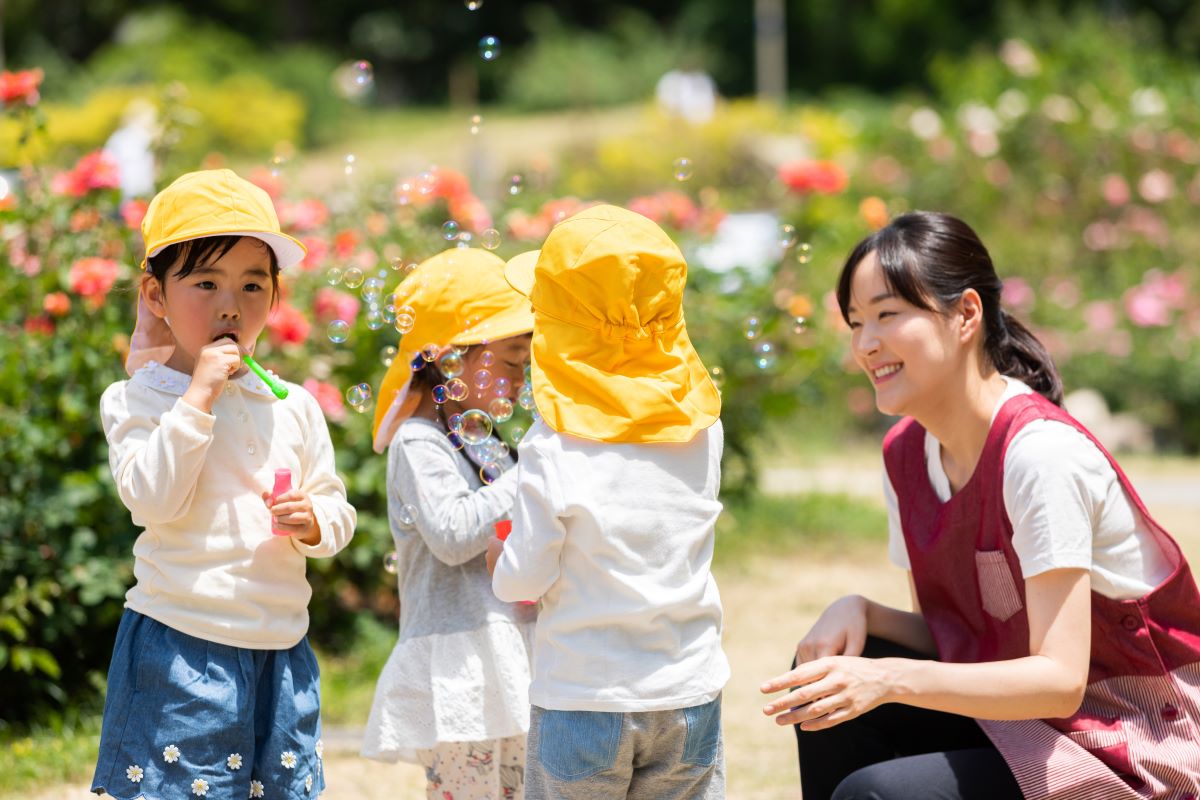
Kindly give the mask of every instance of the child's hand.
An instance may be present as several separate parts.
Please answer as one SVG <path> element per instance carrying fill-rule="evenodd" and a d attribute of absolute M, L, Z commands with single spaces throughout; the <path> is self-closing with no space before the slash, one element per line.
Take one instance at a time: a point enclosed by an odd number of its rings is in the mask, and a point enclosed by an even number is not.
<path fill-rule="evenodd" d="M 496 564 L 504 548 L 504 541 L 498 538 L 489 539 L 486 557 L 487 568 L 490 575 L 494 575 Z"/>
<path fill-rule="evenodd" d="M 242 354 L 236 342 L 228 338 L 222 338 L 201 348 L 194 365 L 191 383 L 182 398 L 192 406 L 206 413 L 211 413 L 212 408 L 229 378 L 243 367 Z"/>
<path fill-rule="evenodd" d="M 265 504 L 275 518 L 274 523 L 276 528 L 298 538 L 303 544 L 314 545 L 319 543 L 321 538 L 319 524 L 315 517 L 309 496 L 295 489 L 291 489 L 272 501 L 269 492 L 263 492 L 262 496 Z"/>

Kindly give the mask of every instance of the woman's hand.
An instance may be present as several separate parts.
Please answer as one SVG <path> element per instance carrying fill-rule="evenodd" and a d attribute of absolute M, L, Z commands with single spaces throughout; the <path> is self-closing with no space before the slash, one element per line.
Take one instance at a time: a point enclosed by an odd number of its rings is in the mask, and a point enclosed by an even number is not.
<path fill-rule="evenodd" d="M 854 718 L 873 709 L 888 700 L 896 670 L 903 659 L 876 659 L 832 655 L 801 664 L 792 670 L 766 682 L 760 688 L 765 695 L 794 686 L 793 690 L 763 706 L 764 715 L 774 716 L 777 725 L 800 724 L 802 729 L 808 731 L 822 730 Z"/>
<path fill-rule="evenodd" d="M 272 500 L 269 492 L 263 492 L 262 496 L 264 501 L 274 518 L 275 527 L 299 539 L 303 544 L 314 545 L 320 543 L 320 529 L 309 496 L 293 488 Z"/>
<path fill-rule="evenodd" d="M 862 655 L 868 632 L 867 616 L 868 600 L 858 594 L 840 598 L 828 606 L 817 621 L 796 647 L 796 664 L 801 665 L 823 657 L 836 655 L 857 656 Z"/>

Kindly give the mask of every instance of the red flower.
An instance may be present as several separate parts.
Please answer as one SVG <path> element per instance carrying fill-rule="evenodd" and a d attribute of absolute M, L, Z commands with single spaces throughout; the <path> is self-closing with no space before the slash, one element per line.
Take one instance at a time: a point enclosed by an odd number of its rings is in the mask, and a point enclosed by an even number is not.
<path fill-rule="evenodd" d="M 37 316 L 28 318 L 24 324 L 24 329 L 26 333 L 33 334 L 53 335 L 55 328 L 54 321 L 47 315 L 43 314 Z"/>
<path fill-rule="evenodd" d="M 115 260 L 95 257 L 86 257 L 73 262 L 68 275 L 69 285 L 72 292 L 93 301 L 94 305 L 101 305 L 105 297 L 118 277 L 120 266 Z"/>
<path fill-rule="evenodd" d="M 53 317 L 60 317 L 64 316 L 69 312 L 71 303 L 68 295 L 62 292 L 54 292 L 47 295 L 43 301 L 43 310 Z"/>
<path fill-rule="evenodd" d="M 119 188 L 119 169 L 112 157 L 103 151 L 98 150 L 83 156 L 72 170 L 55 176 L 52 182 L 52 190 L 57 194 L 81 198 L 93 190 Z"/>
<path fill-rule="evenodd" d="M 357 316 L 360 306 L 359 302 L 355 297 L 328 287 L 322 287 L 317 291 L 314 303 L 314 315 L 319 322 L 328 322 L 335 319 L 350 321 Z"/>
<path fill-rule="evenodd" d="M 71 216 L 69 222 L 69 227 L 72 233 L 77 233 L 89 230 L 99 225 L 101 220 L 100 212 L 93 208 L 86 208 L 75 211 Z"/>
<path fill-rule="evenodd" d="M 353 254 L 359 243 L 359 235 L 353 230 L 343 230 L 334 235 L 334 251 L 336 256 L 341 259 L 347 259 Z"/>
<path fill-rule="evenodd" d="M 303 387 L 315 397 L 324 414 L 330 419 L 337 422 L 344 420 L 346 416 L 345 408 L 341 393 L 338 388 L 330 384 L 319 381 L 313 378 L 308 378 L 302 383 Z"/>
<path fill-rule="evenodd" d="M 307 251 L 306 256 L 300 265 L 303 270 L 310 271 L 319 268 L 327 257 L 329 249 L 329 246 L 325 240 L 317 237 L 303 237 L 302 242 Z"/>
<path fill-rule="evenodd" d="M 263 167 L 259 167 L 252 170 L 248 177 L 249 181 L 265 191 L 274 200 L 278 200 L 283 190 L 283 181 L 278 175 Z"/>
<path fill-rule="evenodd" d="M 0 101 L 6 106 L 23 103 L 29 106 L 37 105 L 39 98 L 38 88 L 44 77 L 43 69 L 38 68 L 16 72 L 0 71 Z"/>
<path fill-rule="evenodd" d="M 799 194 L 838 194 L 848 187 L 848 177 L 845 171 L 838 165 L 830 161 L 804 160 L 786 163 L 779 167 L 778 174 L 781 181 L 792 191 Z"/>
<path fill-rule="evenodd" d="M 122 204 L 120 208 L 120 212 L 123 220 L 129 229 L 134 230 L 139 230 L 143 219 L 148 208 L 148 202 L 138 199 L 131 199 Z"/>
<path fill-rule="evenodd" d="M 311 328 L 310 324 L 301 311 L 285 302 L 279 304 L 269 316 L 267 325 L 272 342 L 276 345 L 302 343 L 307 339 Z"/>

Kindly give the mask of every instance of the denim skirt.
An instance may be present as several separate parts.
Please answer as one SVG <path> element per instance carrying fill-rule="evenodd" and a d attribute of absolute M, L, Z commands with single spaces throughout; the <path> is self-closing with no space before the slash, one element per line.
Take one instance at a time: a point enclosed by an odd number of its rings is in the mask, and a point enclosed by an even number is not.
<path fill-rule="evenodd" d="M 109 672 L 98 762 L 91 790 L 123 800 L 181 800 L 199 798 L 315 798 L 324 788 L 321 759 L 318 665 L 306 638 L 288 650 L 255 650 L 218 644 L 184 634 L 142 614 L 126 609 L 120 623 Z"/>

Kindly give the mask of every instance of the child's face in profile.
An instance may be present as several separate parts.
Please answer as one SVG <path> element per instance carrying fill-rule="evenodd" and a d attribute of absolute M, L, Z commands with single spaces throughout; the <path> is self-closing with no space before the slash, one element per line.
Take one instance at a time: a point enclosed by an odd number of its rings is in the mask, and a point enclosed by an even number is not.
<path fill-rule="evenodd" d="M 470 386 L 474 386 L 473 377 L 478 370 L 485 369 L 491 372 L 493 383 L 482 392 L 486 396 L 493 396 L 496 381 L 502 378 L 508 381 L 509 389 L 506 396 L 511 399 L 515 397 L 524 381 L 524 368 L 530 357 L 531 334 L 524 334 L 491 342 L 487 346 L 472 350 L 464 360 L 464 378 Z M 490 360 L 485 354 L 491 354 Z M 485 364 L 489 359 L 490 365 Z"/>
<path fill-rule="evenodd" d="M 242 237 L 238 243 L 223 255 L 195 269 L 181 278 L 176 264 L 171 267 L 165 288 L 151 277 L 146 299 L 153 309 L 167 320 L 176 341 L 176 348 L 167 365 L 191 375 L 200 349 L 222 338 L 235 340 L 243 354 L 252 354 L 256 340 L 265 326 L 272 305 L 273 293 L 269 249 L 263 242 L 252 237 Z"/>

